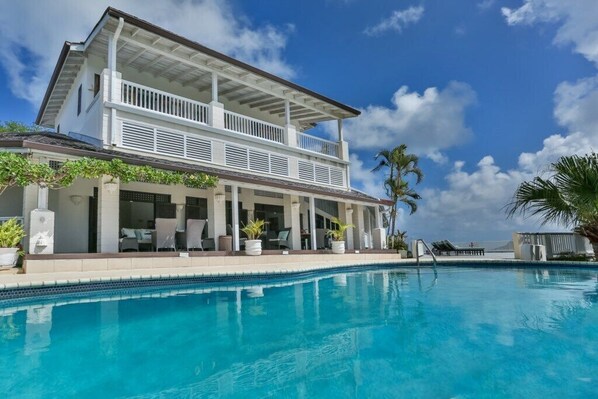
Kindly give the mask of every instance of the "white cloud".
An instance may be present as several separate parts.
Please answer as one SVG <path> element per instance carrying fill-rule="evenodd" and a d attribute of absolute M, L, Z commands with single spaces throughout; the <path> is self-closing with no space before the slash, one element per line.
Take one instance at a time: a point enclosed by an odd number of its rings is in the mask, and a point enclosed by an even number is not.
<path fill-rule="evenodd" d="M 560 22 L 560 26 L 554 41 L 556 45 L 573 44 L 575 51 L 598 65 L 598 6 L 595 0 L 577 0 L 573 1 L 555 0 L 524 0 L 523 5 L 515 9 L 504 7 L 501 10 L 509 25 L 518 25 L 523 24 L 530 25 L 541 22 L 550 23 Z"/>
<path fill-rule="evenodd" d="M 447 189 L 426 189 L 421 192 L 423 200 L 416 214 L 406 218 L 401 228 L 409 231 L 411 236 L 420 236 L 428 240 L 449 239 L 462 242 L 495 240 L 500 239 L 509 240 L 513 232 L 554 228 L 554 226 L 541 226 L 537 219 L 526 219 L 520 216 L 510 219 L 506 218 L 505 205 L 510 202 L 517 186 L 524 180 L 532 178 L 533 174 L 527 173 L 519 169 L 502 171 L 491 156 L 485 156 L 478 163 L 472 172 L 465 171 L 465 163 L 461 161 L 455 162 L 452 171 L 446 175 Z"/>
<path fill-rule="evenodd" d="M 497 0 L 483 0 L 479 2 L 478 1 L 477 6 L 478 8 L 483 11 L 487 10 L 493 7 L 496 1 Z"/>
<path fill-rule="evenodd" d="M 384 19 L 374 26 L 369 27 L 364 30 L 365 35 L 376 36 L 384 33 L 388 31 L 395 31 L 401 33 L 405 27 L 416 23 L 423 17 L 424 11 L 424 6 L 412 6 L 403 10 L 395 10 L 389 17 Z"/>
<path fill-rule="evenodd" d="M 546 172 L 548 165 L 564 155 L 584 154 L 598 149 L 598 75 L 573 82 L 564 82 L 558 85 L 554 94 L 554 118 L 566 132 L 548 136 L 539 150 L 520 154 L 517 167 L 511 170 L 503 171 L 490 155 L 481 159 L 472 172 L 465 171 L 466 163 L 459 161 L 454 163 L 454 169 L 446 175 L 447 187 L 443 189 L 427 189 L 422 191 L 423 201 L 417 213 L 406 220 L 402 228 L 431 240 L 449 237 L 461 241 L 475 241 L 493 239 L 509 239 L 512 232 L 526 230 L 564 230 L 567 226 L 541 226 L 538 218 L 525 219 L 519 216 L 514 219 L 506 219 L 504 206 L 510 202 L 517 186 L 523 181 Z M 575 51 L 598 65 L 598 9 L 595 0 L 564 1 L 560 0 L 525 0 L 523 5 L 516 9 L 502 8 L 507 24 L 513 25 L 555 22 L 561 23 L 554 41 L 557 45 L 571 43 Z M 428 227 L 433 219 L 434 231 Z"/>
<path fill-rule="evenodd" d="M 476 95 L 472 88 L 465 83 L 450 82 L 445 89 L 440 90 L 434 87 L 426 89 L 422 94 L 410 92 L 407 86 L 403 86 L 394 93 L 390 107 L 371 105 L 363 109 L 359 117 L 345 121 L 344 133 L 353 150 L 379 150 L 385 148 L 390 148 L 403 143 L 409 147 L 410 152 L 426 156 L 439 163 L 446 160 L 441 151 L 460 144 L 472 137 L 472 130 L 465 125 L 465 110 L 476 102 Z M 332 138 L 337 134 L 335 124 L 324 125 Z"/>
<path fill-rule="evenodd" d="M 107 6 L 111 5 L 210 47 L 284 77 L 293 77 L 294 69 L 287 64 L 282 55 L 288 36 L 292 30 L 292 26 L 276 27 L 270 26 L 252 27 L 249 21 L 232 8 L 229 1 L 205 0 L 170 0 L 157 2 L 116 0 L 81 1 L 77 0 L 57 0 L 50 2 L 0 2 L 0 63 L 7 72 L 11 91 L 18 97 L 28 100 L 36 107 L 40 102 L 64 40 L 79 41 L 85 39 Z"/>
<path fill-rule="evenodd" d="M 383 183 L 383 177 L 382 173 L 377 173 L 375 174 L 371 172 L 371 168 L 366 167 L 363 161 L 359 158 L 357 154 L 353 153 L 350 156 L 350 165 L 351 187 L 358 187 L 367 194 L 380 198 L 387 198 Z"/>

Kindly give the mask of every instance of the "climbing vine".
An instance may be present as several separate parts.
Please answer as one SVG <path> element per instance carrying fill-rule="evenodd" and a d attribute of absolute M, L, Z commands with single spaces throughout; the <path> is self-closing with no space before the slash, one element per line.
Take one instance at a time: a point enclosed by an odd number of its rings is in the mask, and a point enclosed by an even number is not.
<path fill-rule="evenodd" d="M 83 158 L 75 160 L 67 160 L 56 170 L 51 168 L 48 164 L 32 162 L 30 158 L 19 154 L 8 152 L 0 152 L 0 195 L 9 187 L 18 186 L 22 187 L 32 184 L 36 184 L 54 189 L 71 186 L 77 178 L 96 179 L 106 175 L 125 183 L 136 181 L 158 184 L 173 185 L 180 184 L 190 188 L 206 188 L 213 187 L 218 183 L 218 178 L 204 173 L 188 173 L 159 169 L 145 165 L 139 166 L 127 164 L 117 158 L 109 161 L 90 158 Z"/>

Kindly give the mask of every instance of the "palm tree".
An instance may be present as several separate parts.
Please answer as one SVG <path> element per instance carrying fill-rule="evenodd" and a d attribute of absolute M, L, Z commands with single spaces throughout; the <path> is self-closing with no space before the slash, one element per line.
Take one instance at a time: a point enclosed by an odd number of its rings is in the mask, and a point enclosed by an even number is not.
<path fill-rule="evenodd" d="M 592 245 L 596 256 L 598 256 L 598 154 L 594 153 L 583 156 L 575 155 L 562 157 L 556 162 L 549 166 L 549 178 L 536 177 L 532 180 L 524 182 L 517 188 L 512 202 L 506 206 L 509 218 L 518 213 L 523 214 L 540 215 L 543 219 L 543 224 L 553 222 L 567 226 L 573 226 L 573 230 L 579 234 L 588 238 Z"/>
<path fill-rule="evenodd" d="M 390 212 L 390 229 L 389 234 L 394 234 L 396 230 L 396 219 L 399 202 L 406 204 L 410 210 L 410 215 L 417 211 L 417 206 L 416 200 L 422 199 L 413 189 L 409 187 L 409 182 L 405 179 L 411 175 L 415 175 L 416 179 L 416 184 L 419 184 L 423 178 L 423 173 L 418 166 L 419 158 L 415 155 L 406 153 L 407 147 L 404 143 L 390 150 L 383 150 L 378 153 L 375 158 L 379 163 L 371 172 L 376 172 L 382 169 L 388 169 L 389 171 L 384 184 L 387 194 L 393 203 Z"/>

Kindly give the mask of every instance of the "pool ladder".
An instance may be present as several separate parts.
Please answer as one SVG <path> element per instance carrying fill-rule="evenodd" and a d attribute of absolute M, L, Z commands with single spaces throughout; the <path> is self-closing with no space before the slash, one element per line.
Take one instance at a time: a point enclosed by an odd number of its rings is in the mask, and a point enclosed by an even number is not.
<path fill-rule="evenodd" d="M 437 265 L 437 261 L 436 257 L 434 253 L 423 239 L 417 239 L 416 242 L 415 248 L 413 249 L 413 253 L 416 258 L 417 266 L 419 266 L 420 262 L 419 246 L 418 243 L 421 242 L 429 252 L 431 255 L 433 259 L 433 265 L 435 266 Z"/>

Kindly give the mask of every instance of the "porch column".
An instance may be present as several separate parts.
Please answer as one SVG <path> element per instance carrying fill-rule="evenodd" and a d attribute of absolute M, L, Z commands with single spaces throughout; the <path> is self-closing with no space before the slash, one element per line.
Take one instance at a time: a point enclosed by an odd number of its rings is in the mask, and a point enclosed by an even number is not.
<path fill-rule="evenodd" d="M 208 189 L 207 203 L 208 209 L 208 237 L 214 239 L 216 247 L 216 250 L 220 250 L 218 237 L 226 235 L 226 212 L 225 189 L 225 185 L 218 185 L 217 187 Z"/>
<path fill-rule="evenodd" d="M 236 185 L 231 185 L 231 190 L 232 212 L 232 219 L 233 241 L 233 251 L 240 251 L 239 234 L 239 214 L 238 201 L 239 203 L 238 186 Z"/>
<path fill-rule="evenodd" d="M 292 147 L 297 147 L 297 134 L 296 127 L 291 124 L 291 119 L 290 102 L 287 98 L 285 101 L 285 133 L 286 135 L 285 140 L 285 144 Z"/>
<path fill-rule="evenodd" d="M 338 124 L 338 133 L 339 153 L 339 157 L 343 160 L 348 161 L 350 160 L 349 156 L 349 152 L 348 143 L 344 139 L 344 135 L 343 120 L 339 118 L 337 122 Z M 347 186 L 350 186 L 349 181 L 348 167 L 347 170 Z"/>
<path fill-rule="evenodd" d="M 361 205 L 354 204 L 352 208 L 353 208 L 353 224 L 355 225 L 354 232 L 354 249 L 360 250 L 365 248 L 365 244 L 363 238 L 365 230 L 363 212 L 363 206 Z"/>
<path fill-rule="evenodd" d="M 98 231 L 97 235 L 98 239 L 97 248 L 99 253 L 114 253 L 118 252 L 119 236 L 119 198 L 120 184 L 118 179 L 113 179 L 109 176 L 104 176 L 98 180 L 98 220 L 97 227 Z"/>
<path fill-rule="evenodd" d="M 54 253 L 55 215 L 53 211 L 48 210 L 48 199 L 49 191 L 47 187 L 37 186 L 37 193 L 36 208 L 30 211 L 29 224 L 29 237 L 28 243 L 29 253 L 38 254 L 50 254 Z"/>
<path fill-rule="evenodd" d="M 225 125 L 224 120 L 224 105 L 219 102 L 218 93 L 218 76 L 216 72 L 212 72 L 212 99 L 209 105 L 209 124 L 215 128 L 224 129 Z"/>
<path fill-rule="evenodd" d="M 372 223 L 371 212 L 369 207 L 364 207 L 364 228 L 366 237 L 366 241 L 365 243 L 367 247 L 367 248 L 371 249 L 372 247 Z"/>
<path fill-rule="evenodd" d="M 300 213 L 300 207 L 299 196 L 286 194 L 285 193 L 283 202 L 284 206 L 284 228 L 291 227 L 291 249 L 300 249 L 301 247 Z"/>
<path fill-rule="evenodd" d="M 124 23 L 124 19 L 119 17 L 119 22 L 114 34 L 109 34 L 108 39 L 108 60 L 109 82 L 109 98 L 111 102 L 118 102 L 121 96 L 120 89 L 120 81 L 121 75 L 116 71 L 117 65 L 117 45 Z M 109 137 L 104 137 L 104 144 L 110 143 L 116 146 L 120 140 L 117 133 L 116 108 L 110 108 L 110 128 Z"/>
<path fill-rule="evenodd" d="M 38 188 L 39 187 L 35 184 L 24 187 L 23 192 L 23 209 L 22 213 L 24 220 L 24 227 L 26 230 L 27 236 L 30 237 L 31 235 L 30 229 L 31 219 L 31 211 L 37 208 Z M 24 250 L 29 253 L 29 239 L 23 240 Z"/>
<path fill-rule="evenodd" d="M 375 221 L 373 235 L 373 240 L 372 247 L 375 249 L 386 249 L 386 233 L 383 227 L 382 218 L 382 213 L 380 210 L 380 205 L 375 205 L 374 209 Z"/>
<path fill-rule="evenodd" d="M 254 220 L 255 216 L 254 212 L 255 206 L 255 201 L 254 190 L 246 188 L 242 190 L 241 197 L 241 202 L 243 207 L 242 209 L 247 211 L 247 216 L 248 220 Z"/>
<path fill-rule="evenodd" d="M 349 223 L 353 224 L 353 209 L 350 203 L 338 202 L 338 210 L 339 218 L 345 223 Z M 346 229 L 345 238 L 345 244 L 347 250 L 354 250 L 354 235 L 353 228 Z"/>
<path fill-rule="evenodd" d="M 310 229 L 310 233 L 311 249 L 313 250 L 317 250 L 316 234 L 315 219 L 315 214 L 316 210 L 315 205 L 315 199 L 312 195 L 309 198 L 309 207 Z"/>

